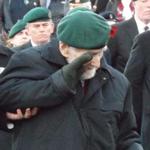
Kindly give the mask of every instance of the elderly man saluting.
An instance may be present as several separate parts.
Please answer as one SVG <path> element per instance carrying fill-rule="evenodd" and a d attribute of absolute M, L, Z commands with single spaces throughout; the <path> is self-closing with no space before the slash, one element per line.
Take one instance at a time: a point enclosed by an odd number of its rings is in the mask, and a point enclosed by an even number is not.
<path fill-rule="evenodd" d="M 4 101 L 0 101 L 0 105 L 5 105 L 8 111 L 18 108 L 26 108 L 39 107 L 40 109 L 38 115 L 26 121 L 19 121 L 14 131 L 13 148 L 15 150 L 69 150 L 143 150 L 140 144 L 136 130 L 136 124 L 132 106 L 131 92 L 129 84 L 126 78 L 121 74 L 106 64 L 103 60 L 103 48 L 107 43 L 109 36 L 110 30 L 109 26 L 104 18 L 85 8 L 76 8 L 69 12 L 59 23 L 57 29 L 57 36 L 59 40 L 59 50 L 50 43 L 36 49 L 31 48 L 27 50 L 14 54 L 3 74 L 0 83 L 0 98 Z"/>

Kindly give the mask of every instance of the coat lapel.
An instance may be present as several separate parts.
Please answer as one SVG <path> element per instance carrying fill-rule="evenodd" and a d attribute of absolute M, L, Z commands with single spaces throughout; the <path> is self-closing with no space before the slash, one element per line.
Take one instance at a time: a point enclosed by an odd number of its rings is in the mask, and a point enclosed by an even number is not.
<path fill-rule="evenodd" d="M 134 17 L 132 17 L 132 18 L 128 20 L 127 25 L 125 29 L 126 31 L 129 36 L 130 39 L 131 37 L 132 41 L 137 34 L 138 34 L 138 30 Z"/>
<path fill-rule="evenodd" d="M 50 42 L 41 49 L 40 54 L 41 52 L 41 57 L 47 61 L 47 62 L 59 65 L 60 66 L 62 66 L 68 63 L 66 61 L 65 59 L 61 54 L 59 50 L 58 43 L 58 41 L 57 40 L 53 40 Z"/>

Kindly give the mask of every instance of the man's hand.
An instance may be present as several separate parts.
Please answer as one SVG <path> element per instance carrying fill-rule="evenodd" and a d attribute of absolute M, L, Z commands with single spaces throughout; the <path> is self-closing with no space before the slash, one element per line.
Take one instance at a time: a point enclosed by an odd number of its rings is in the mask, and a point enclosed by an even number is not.
<path fill-rule="evenodd" d="M 79 80 L 82 73 L 82 69 L 83 65 L 90 61 L 93 57 L 90 53 L 86 53 L 82 55 L 76 59 L 71 63 L 66 65 L 62 68 L 63 75 L 65 80 L 70 88 L 74 89 L 76 85 Z"/>
<path fill-rule="evenodd" d="M 36 107 L 32 108 L 33 109 L 29 108 L 26 108 L 24 113 L 20 110 L 22 109 L 18 109 L 17 108 L 16 113 L 6 112 L 6 115 L 7 119 L 14 120 L 14 121 L 17 120 L 28 119 L 36 115 L 37 114 L 39 109 Z"/>

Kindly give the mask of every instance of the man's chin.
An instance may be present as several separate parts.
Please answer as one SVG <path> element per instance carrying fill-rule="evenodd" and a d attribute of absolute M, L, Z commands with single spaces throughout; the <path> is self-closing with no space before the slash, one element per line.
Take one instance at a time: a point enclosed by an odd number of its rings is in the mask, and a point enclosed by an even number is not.
<path fill-rule="evenodd" d="M 87 80 L 93 78 L 95 76 L 96 72 L 97 69 L 95 67 L 94 69 L 85 71 L 82 75 L 81 78 L 81 80 Z"/>

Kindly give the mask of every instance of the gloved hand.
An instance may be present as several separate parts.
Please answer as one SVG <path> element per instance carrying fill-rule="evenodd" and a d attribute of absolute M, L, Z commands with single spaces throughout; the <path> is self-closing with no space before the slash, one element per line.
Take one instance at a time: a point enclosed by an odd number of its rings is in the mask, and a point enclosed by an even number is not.
<path fill-rule="evenodd" d="M 75 89 L 76 85 L 80 79 L 82 73 L 82 69 L 83 65 L 89 61 L 93 58 L 92 54 L 88 53 L 86 53 L 82 55 L 76 59 L 71 63 L 66 65 L 62 68 L 64 78 L 67 83 L 67 84 L 71 89 Z"/>

